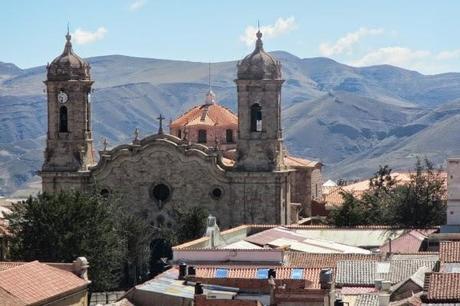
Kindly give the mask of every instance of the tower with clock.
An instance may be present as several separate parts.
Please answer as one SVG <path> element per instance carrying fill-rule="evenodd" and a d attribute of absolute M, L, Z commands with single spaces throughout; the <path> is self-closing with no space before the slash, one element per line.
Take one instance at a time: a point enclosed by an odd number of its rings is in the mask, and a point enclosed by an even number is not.
<path fill-rule="evenodd" d="M 55 59 L 47 67 L 47 79 L 45 83 L 47 91 L 48 125 L 47 140 L 43 166 L 41 173 L 45 188 L 44 192 L 54 192 L 60 190 L 73 188 L 81 190 L 89 178 L 89 168 L 95 164 L 91 125 L 91 110 L 90 95 L 93 82 L 90 76 L 90 67 L 86 62 L 73 52 L 71 41 L 71 35 L 67 33 L 65 47 L 63 53 Z"/>

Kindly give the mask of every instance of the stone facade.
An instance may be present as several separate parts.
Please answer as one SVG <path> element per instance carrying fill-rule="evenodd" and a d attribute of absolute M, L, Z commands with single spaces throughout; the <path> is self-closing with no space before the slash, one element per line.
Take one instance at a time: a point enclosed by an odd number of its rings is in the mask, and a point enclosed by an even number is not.
<path fill-rule="evenodd" d="M 105 196 L 115 196 L 130 204 L 133 211 L 139 212 L 157 226 L 174 226 L 172 217 L 173 207 L 203 206 L 218 219 L 221 227 L 226 228 L 245 223 L 290 224 L 297 219 L 298 206 L 291 203 L 292 198 L 307 207 L 311 197 L 311 184 L 317 180 L 313 172 L 318 171 L 319 178 L 321 165 L 311 167 L 300 164 L 297 168 L 286 166 L 282 140 L 280 99 L 282 83 L 279 62 L 263 51 L 261 37 L 259 32 L 256 49 L 238 65 L 238 121 L 235 115 L 231 125 L 222 124 L 223 129 L 233 129 L 238 138 L 234 162 L 223 157 L 224 151 L 217 146 L 195 143 L 186 137 L 177 137 L 181 126 L 170 128 L 173 135 L 161 133 L 136 140 L 131 143 L 100 151 L 100 161 L 95 166 L 92 151 L 90 119 L 90 102 L 88 98 L 92 83 L 89 78 L 89 68 L 85 62 L 78 63 L 88 74 L 72 70 L 70 74 L 84 77 L 80 79 L 53 80 L 53 73 L 47 75 L 49 121 L 46 159 L 41 174 L 43 181 L 43 191 L 50 192 L 72 189 L 86 191 L 96 190 Z M 62 136 L 57 130 L 62 119 L 59 115 L 59 93 L 68 92 L 68 133 Z M 223 130 L 208 129 L 210 135 L 222 136 Z M 57 68 L 52 64 L 63 62 L 55 59 L 48 70 L 54 72 Z M 213 107 L 218 107 L 212 103 L 205 103 L 207 113 Z M 65 51 L 61 57 L 75 54 Z M 75 58 L 63 61 L 75 63 Z M 70 46 L 70 36 L 65 47 Z M 204 123 L 199 120 L 197 127 Z"/>

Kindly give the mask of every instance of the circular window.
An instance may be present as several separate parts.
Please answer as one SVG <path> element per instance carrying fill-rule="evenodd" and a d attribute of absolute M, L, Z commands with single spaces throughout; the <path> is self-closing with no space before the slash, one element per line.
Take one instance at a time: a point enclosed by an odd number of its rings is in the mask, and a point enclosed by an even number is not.
<path fill-rule="evenodd" d="M 100 192 L 100 195 L 104 198 L 108 198 L 110 194 L 110 191 L 109 190 L 104 188 L 104 190 L 103 188 Z"/>
<path fill-rule="evenodd" d="M 216 188 L 213 188 L 210 194 L 212 198 L 217 200 L 221 198 L 223 194 L 223 190 L 219 187 L 214 187 Z"/>
<path fill-rule="evenodd" d="M 154 185 L 154 186 L 151 190 L 151 196 L 157 203 L 160 209 L 164 206 L 162 205 L 169 200 L 171 196 L 171 190 L 169 186 L 163 183 L 161 183 Z"/>

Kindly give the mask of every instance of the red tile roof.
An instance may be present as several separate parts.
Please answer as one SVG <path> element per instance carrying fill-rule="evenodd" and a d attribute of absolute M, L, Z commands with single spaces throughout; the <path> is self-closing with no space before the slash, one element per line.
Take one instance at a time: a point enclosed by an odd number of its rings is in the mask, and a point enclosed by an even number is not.
<path fill-rule="evenodd" d="M 438 302 L 444 301 L 445 302 L 460 302 L 460 273 L 431 273 L 426 275 L 425 284 L 426 298 L 431 302 L 437 301 Z"/>
<path fill-rule="evenodd" d="M 441 241 L 440 244 L 440 260 L 443 262 L 460 262 L 460 241 Z"/>
<path fill-rule="evenodd" d="M 28 304 L 42 302 L 58 296 L 85 288 L 89 283 L 70 272 L 64 271 L 36 261 L 32 262 L 23 264 L 0 272 L 0 288 L 8 292 L 13 296 Z"/>
<path fill-rule="evenodd" d="M 322 164 L 321 163 L 317 161 L 313 161 L 305 159 L 299 157 L 295 157 L 290 155 L 287 155 L 284 157 L 284 161 L 287 166 L 296 167 L 301 167 L 312 168 Z"/>
<path fill-rule="evenodd" d="M 377 292 L 378 290 L 374 287 L 342 287 L 340 291 L 341 294 L 346 295 L 354 295 L 370 293 Z"/>
<path fill-rule="evenodd" d="M 12 268 L 25 264 L 27 262 L 0 262 L 0 272 Z"/>
<path fill-rule="evenodd" d="M 228 269 L 228 274 L 227 279 L 257 279 L 256 275 L 259 268 L 273 268 L 276 272 L 276 280 L 291 280 L 291 273 L 293 268 L 285 267 L 269 267 L 239 266 L 231 266 L 229 267 L 220 267 Z M 303 268 L 303 279 L 311 282 L 312 284 L 311 288 L 320 288 L 319 280 L 321 268 Z M 197 266 L 196 269 L 196 278 L 207 279 L 215 279 L 216 271 L 219 267 L 212 266 L 211 267 L 207 266 Z"/>
<path fill-rule="evenodd" d="M 172 128 L 181 128 L 185 126 L 202 125 L 209 125 L 213 126 L 217 125 L 222 126 L 232 126 L 236 127 L 238 123 L 238 118 L 233 112 L 226 108 L 216 103 L 212 104 L 207 104 L 195 106 L 182 115 L 171 123 L 170 126 Z"/>

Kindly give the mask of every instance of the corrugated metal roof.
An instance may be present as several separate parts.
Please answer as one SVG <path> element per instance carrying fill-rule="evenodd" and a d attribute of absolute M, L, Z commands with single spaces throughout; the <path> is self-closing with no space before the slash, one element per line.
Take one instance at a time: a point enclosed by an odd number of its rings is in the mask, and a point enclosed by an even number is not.
<path fill-rule="evenodd" d="M 295 232 L 307 238 L 326 240 L 353 246 L 362 247 L 379 247 L 385 243 L 390 237 L 393 239 L 403 234 L 404 230 L 398 229 L 357 229 L 349 228 L 345 229 L 335 228 L 330 228 L 328 229 L 317 229 L 313 230 L 303 229 L 297 229 Z"/>

